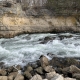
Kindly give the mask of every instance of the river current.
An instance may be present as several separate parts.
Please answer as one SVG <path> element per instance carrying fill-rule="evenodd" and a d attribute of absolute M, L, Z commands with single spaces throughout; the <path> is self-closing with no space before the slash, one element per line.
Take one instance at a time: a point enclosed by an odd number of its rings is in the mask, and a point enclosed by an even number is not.
<path fill-rule="evenodd" d="M 18 65 L 18 64 L 23 66 L 29 62 L 31 62 L 35 61 L 39 59 L 40 55 L 44 55 L 48 57 L 49 59 L 52 57 L 47 56 L 48 53 L 52 55 L 53 53 L 55 56 L 62 57 L 80 57 L 80 34 L 63 33 L 57 34 L 52 34 L 49 33 L 45 34 L 26 34 L 14 37 L 14 38 L 7 39 L 3 38 L 0 39 L 0 62 L 4 62 L 5 64 L 5 65 L 9 66 L 14 65 Z M 51 37 L 55 39 L 49 40 L 45 43 L 42 43 L 42 40 L 43 42 L 45 37 L 50 37 L 51 39 Z M 71 37 L 64 37 L 61 39 L 60 40 L 60 36 L 73 36 Z"/>

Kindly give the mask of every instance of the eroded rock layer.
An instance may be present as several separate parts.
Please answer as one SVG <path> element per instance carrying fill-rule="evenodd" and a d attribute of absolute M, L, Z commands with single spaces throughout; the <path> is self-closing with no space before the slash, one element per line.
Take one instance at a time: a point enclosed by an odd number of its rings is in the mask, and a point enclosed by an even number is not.
<path fill-rule="evenodd" d="M 6 0 L 8 1 L 3 0 L 5 1 L 0 1 L 0 37 L 13 37 L 19 34 L 24 33 L 39 33 L 44 32 L 42 33 L 49 32 L 80 32 L 80 22 L 79 9 L 79 5 L 76 3 L 79 3 L 79 1 L 70 1 L 69 2 L 70 3 L 66 3 L 64 4 L 68 4 L 64 6 L 63 1 L 60 2 L 58 1 L 56 1 L 58 3 L 59 2 L 59 4 L 55 4 L 55 6 L 53 6 L 53 2 L 54 4 L 55 2 L 55 0 L 54 1 L 54 2 L 50 0 L 51 1 L 43 0 L 38 0 L 40 1 L 33 0 L 29 1 L 31 0 L 24 1 L 26 0 L 17 1 L 19 0 Z M 69 6 L 69 10 L 70 9 L 72 10 L 72 7 L 74 11 L 69 11 L 70 13 L 67 12 L 68 10 L 68 8 L 67 8 L 63 10 L 62 10 L 65 6 L 70 5 L 71 2 L 71 6 Z M 73 2 L 75 3 L 73 8 L 73 6 Z M 67 0 L 65 1 L 67 2 L 69 1 Z M 67 11 L 63 11 L 65 10 L 67 9 Z M 74 7 L 77 7 L 75 9 Z"/>

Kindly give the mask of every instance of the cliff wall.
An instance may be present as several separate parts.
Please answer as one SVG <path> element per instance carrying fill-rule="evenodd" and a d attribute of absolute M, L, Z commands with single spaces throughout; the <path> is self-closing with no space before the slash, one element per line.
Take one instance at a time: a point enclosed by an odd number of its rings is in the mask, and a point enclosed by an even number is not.
<path fill-rule="evenodd" d="M 7 0 L 7 2 L 4 0 L 5 1 L 0 1 L 0 37 L 4 37 L 8 38 L 9 37 L 13 37 L 19 34 L 26 33 L 32 33 L 51 32 L 55 33 L 53 32 L 80 32 L 80 15 L 79 11 L 80 5 L 79 6 L 80 1 L 78 0 L 77 1 L 73 0 L 44 0 L 30 0 L 32 1 L 28 0 Z"/>

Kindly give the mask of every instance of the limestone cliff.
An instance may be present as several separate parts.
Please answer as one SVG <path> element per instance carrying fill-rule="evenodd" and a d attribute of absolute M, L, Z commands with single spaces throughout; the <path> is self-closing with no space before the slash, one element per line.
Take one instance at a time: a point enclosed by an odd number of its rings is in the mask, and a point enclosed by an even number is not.
<path fill-rule="evenodd" d="M 52 3 L 56 3 L 49 0 L 52 2 L 50 2 L 46 0 L 20 0 L 22 1 L 18 0 L 7 0 L 7 2 L 4 0 L 5 1 L 0 1 L 0 37 L 14 37 L 16 35 L 24 33 L 32 33 L 49 32 L 80 32 L 80 21 L 79 12 L 74 13 L 75 12 L 75 8 L 73 13 L 73 10 L 72 12 L 71 10 L 70 15 L 66 12 L 67 15 L 64 14 L 64 11 L 60 11 L 63 13 L 58 12 L 57 14 L 56 8 L 57 10 L 60 6 L 58 3 L 59 7 L 56 5 L 52 5 Z M 63 9 L 61 7 L 61 9 L 59 11 Z M 69 1 L 67 0 L 66 0 L 67 2 Z M 48 9 L 47 7 L 48 5 Z M 31 2 L 32 1 L 34 2 Z"/>

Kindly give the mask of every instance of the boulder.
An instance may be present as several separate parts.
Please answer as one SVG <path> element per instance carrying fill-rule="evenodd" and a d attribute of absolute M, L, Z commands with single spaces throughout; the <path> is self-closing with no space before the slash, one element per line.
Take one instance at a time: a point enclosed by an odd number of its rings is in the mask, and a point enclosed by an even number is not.
<path fill-rule="evenodd" d="M 77 79 L 70 78 L 66 78 L 63 80 L 75 80 Z"/>
<path fill-rule="evenodd" d="M 40 61 L 41 65 L 43 68 L 49 65 L 49 63 L 48 58 L 42 55 L 40 58 Z"/>
<path fill-rule="evenodd" d="M 18 65 L 12 70 L 15 72 L 19 70 L 21 70 L 21 66 L 19 65 Z"/>
<path fill-rule="evenodd" d="M 51 67 L 53 66 L 48 66 L 44 67 L 44 70 L 47 72 L 53 72 L 55 70 Z"/>
<path fill-rule="evenodd" d="M 37 74 L 33 76 L 30 80 L 42 80 L 42 77 L 39 75 Z"/>
<path fill-rule="evenodd" d="M 80 80 L 80 73 L 75 73 L 74 72 L 73 77 Z"/>
<path fill-rule="evenodd" d="M 0 76 L 0 80 L 8 80 L 7 76 Z"/>
<path fill-rule="evenodd" d="M 48 36 L 43 39 L 45 40 L 41 39 L 38 41 L 42 41 L 39 43 L 44 44 L 45 44 L 49 41 L 51 41 L 55 39 L 55 37 L 50 37 Z"/>
<path fill-rule="evenodd" d="M 57 74 L 57 75 L 50 79 L 53 80 L 64 80 L 64 77 L 61 75 Z"/>
<path fill-rule="evenodd" d="M 73 65 L 71 65 L 70 68 L 70 72 L 73 73 L 80 73 L 80 69 L 77 67 Z"/>
<path fill-rule="evenodd" d="M 15 78 L 17 76 L 18 72 L 13 72 L 9 74 L 9 78 L 13 78 L 11 77 Z"/>
<path fill-rule="evenodd" d="M 5 69 L 0 69 L 0 75 L 5 76 L 7 75 L 7 73 Z"/>
<path fill-rule="evenodd" d="M 24 80 L 24 76 L 20 74 L 17 74 L 17 75 L 14 80 Z"/>
<path fill-rule="evenodd" d="M 14 79 L 13 75 L 9 76 L 8 75 L 8 80 L 13 80 Z"/>
<path fill-rule="evenodd" d="M 30 72 L 29 71 L 25 71 L 24 74 L 25 77 L 29 79 L 33 77 L 32 76 Z"/>
<path fill-rule="evenodd" d="M 32 71 L 34 69 L 30 66 L 27 66 L 26 69 L 28 72 Z"/>
<path fill-rule="evenodd" d="M 60 69 L 62 73 L 65 77 L 72 77 L 72 73 L 70 76 L 71 71 L 70 73 L 70 67 L 66 67 L 62 69 Z"/>
<path fill-rule="evenodd" d="M 9 66 L 11 67 L 8 67 L 7 71 L 10 73 L 11 72 L 13 72 L 13 68 L 14 70 L 13 66 Z"/>
<path fill-rule="evenodd" d="M 79 61 L 78 61 L 74 58 L 65 58 L 57 57 L 53 57 L 53 58 L 50 62 L 50 63 L 53 67 L 62 68 L 68 67 L 72 65 L 80 66 L 78 65 L 80 65 Z"/>
<path fill-rule="evenodd" d="M 46 78 L 50 80 L 52 78 L 56 75 L 56 72 L 54 70 L 53 72 L 47 73 L 46 74 Z"/>
<path fill-rule="evenodd" d="M 34 70 L 39 74 L 43 74 L 43 70 L 42 67 L 39 67 Z"/>

